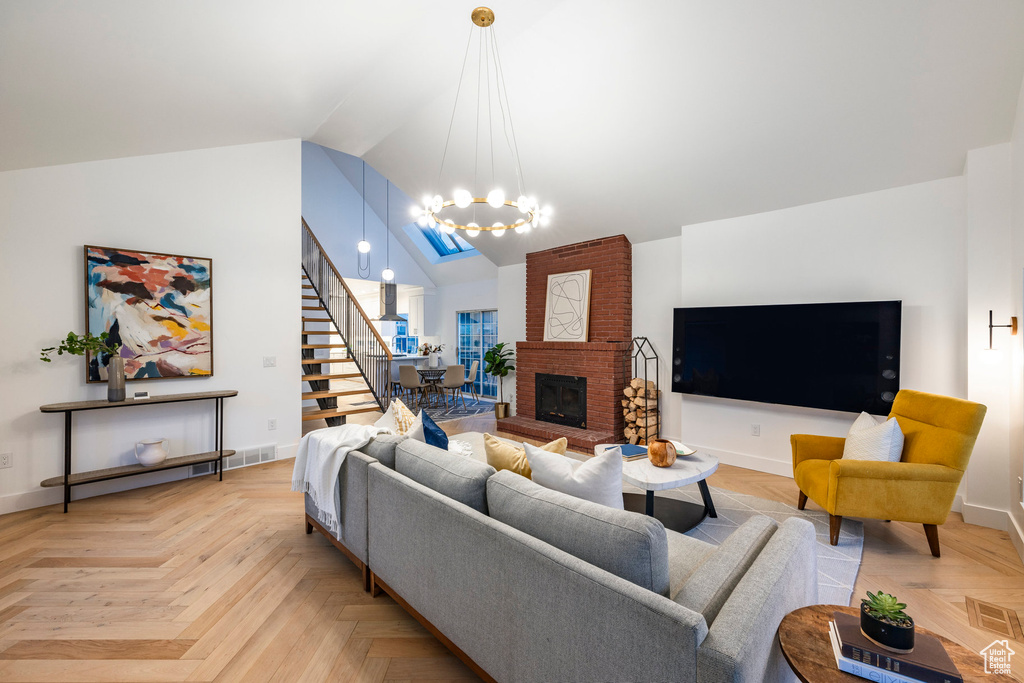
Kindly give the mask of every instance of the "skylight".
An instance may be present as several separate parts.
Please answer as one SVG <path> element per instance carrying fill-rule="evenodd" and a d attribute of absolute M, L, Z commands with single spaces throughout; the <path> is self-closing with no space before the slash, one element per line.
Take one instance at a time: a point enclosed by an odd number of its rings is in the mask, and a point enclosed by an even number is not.
<path fill-rule="evenodd" d="M 415 223 L 411 223 L 404 226 L 404 230 L 427 259 L 434 264 L 461 259 L 479 254 L 475 247 L 457 233 L 449 235 L 442 232 L 439 228 L 421 227 Z"/>

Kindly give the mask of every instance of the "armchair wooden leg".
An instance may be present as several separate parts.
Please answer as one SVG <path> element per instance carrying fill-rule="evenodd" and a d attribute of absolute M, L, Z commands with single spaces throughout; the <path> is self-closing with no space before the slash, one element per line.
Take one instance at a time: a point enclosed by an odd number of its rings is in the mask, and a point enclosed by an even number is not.
<path fill-rule="evenodd" d="M 841 524 L 842 522 L 842 516 L 838 516 L 829 514 L 829 520 L 830 544 L 834 546 L 838 545 Z"/>
<path fill-rule="evenodd" d="M 799 510 L 804 510 L 808 499 L 807 495 L 802 491 L 799 492 L 798 507 Z"/>
<path fill-rule="evenodd" d="M 940 550 L 937 525 L 923 524 L 924 530 L 927 538 L 931 553 L 936 558 L 940 557 Z"/>

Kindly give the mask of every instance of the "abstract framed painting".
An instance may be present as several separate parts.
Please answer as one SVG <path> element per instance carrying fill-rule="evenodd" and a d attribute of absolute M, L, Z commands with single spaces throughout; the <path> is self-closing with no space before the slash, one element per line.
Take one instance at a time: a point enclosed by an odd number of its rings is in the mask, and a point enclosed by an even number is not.
<path fill-rule="evenodd" d="M 591 283 L 591 269 L 549 275 L 547 285 L 544 330 L 544 341 L 581 342 L 588 342 Z"/>
<path fill-rule="evenodd" d="M 121 343 L 120 355 L 125 361 L 126 380 L 160 379 L 180 377 L 205 377 L 213 375 L 212 296 L 212 259 L 87 245 L 84 249 L 85 263 L 87 332 L 97 336 L 106 331 L 114 341 Z M 108 358 L 86 357 L 87 382 L 105 382 Z"/>

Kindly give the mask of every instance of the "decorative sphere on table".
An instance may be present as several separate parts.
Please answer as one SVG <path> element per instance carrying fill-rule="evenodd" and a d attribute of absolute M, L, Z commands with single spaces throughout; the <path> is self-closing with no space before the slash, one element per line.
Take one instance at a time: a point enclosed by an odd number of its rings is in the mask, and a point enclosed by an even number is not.
<path fill-rule="evenodd" d="M 664 439 L 653 439 L 648 444 L 648 457 L 651 463 L 657 467 L 669 467 L 673 465 L 677 457 L 677 452 L 675 446 L 671 441 Z"/>

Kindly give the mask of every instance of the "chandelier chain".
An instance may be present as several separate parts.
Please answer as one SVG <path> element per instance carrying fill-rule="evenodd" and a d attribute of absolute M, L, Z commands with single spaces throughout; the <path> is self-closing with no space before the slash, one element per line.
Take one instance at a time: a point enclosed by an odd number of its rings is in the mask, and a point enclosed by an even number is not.
<path fill-rule="evenodd" d="M 437 177 L 437 185 L 440 186 L 440 181 L 450 141 L 455 116 L 457 109 L 462 84 L 466 66 L 468 59 L 468 54 L 472 40 L 472 30 L 467 43 L 458 86 L 449 126 L 442 158 Z"/>
<path fill-rule="evenodd" d="M 491 27 L 497 79 L 500 84 L 499 99 L 500 104 L 500 94 L 504 94 L 505 105 L 502 109 L 503 123 L 503 130 L 510 151 L 514 158 L 514 165 L 516 172 L 520 195 L 525 195 L 525 179 L 523 175 L 516 136 L 512 119 L 511 108 L 508 104 L 508 96 L 497 43 L 496 30 Z M 509 132 L 504 126 L 506 106 L 508 111 L 508 127 L 511 131 L 511 142 L 509 142 Z"/>

